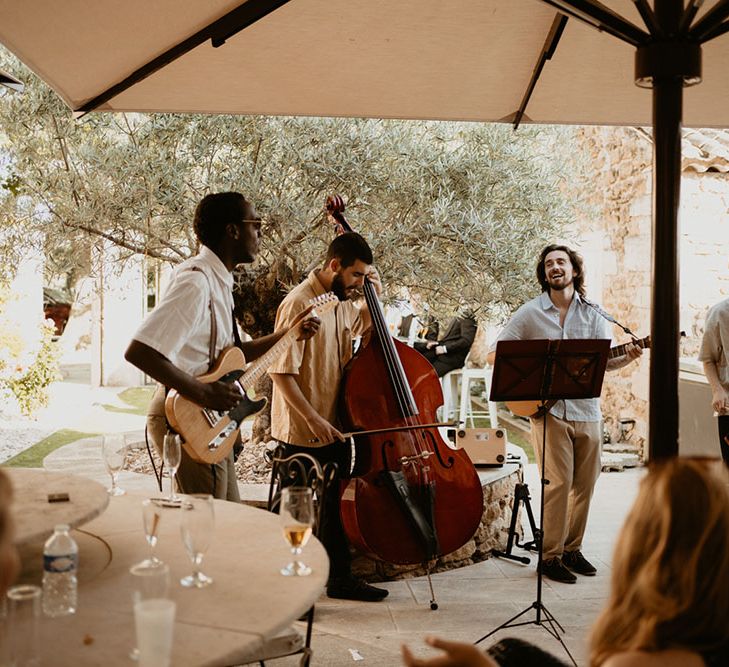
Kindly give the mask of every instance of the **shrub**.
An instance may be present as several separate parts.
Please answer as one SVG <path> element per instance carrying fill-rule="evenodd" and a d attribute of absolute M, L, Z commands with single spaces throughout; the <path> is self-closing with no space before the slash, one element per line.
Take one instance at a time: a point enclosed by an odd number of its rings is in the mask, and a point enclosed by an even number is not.
<path fill-rule="evenodd" d="M 5 328 L 0 333 L 0 349 L 4 350 L 0 358 L 0 390 L 14 398 L 21 413 L 29 417 L 38 409 L 47 405 L 49 397 L 48 387 L 53 382 L 60 379 L 59 351 L 52 339 L 55 327 L 52 322 L 46 321 L 41 324 L 41 333 L 40 345 L 35 355 L 29 354 L 25 343 L 17 333 Z"/>

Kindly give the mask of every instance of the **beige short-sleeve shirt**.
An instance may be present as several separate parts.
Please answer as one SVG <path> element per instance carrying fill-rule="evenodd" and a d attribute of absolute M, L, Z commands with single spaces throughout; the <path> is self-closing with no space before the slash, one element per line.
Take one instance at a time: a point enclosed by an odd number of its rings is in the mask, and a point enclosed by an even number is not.
<path fill-rule="evenodd" d="M 727 358 L 729 347 L 729 299 L 725 299 L 711 308 L 706 317 L 704 332 L 698 358 L 702 362 L 711 362 L 715 364 L 720 382 L 725 389 L 729 389 L 729 366 Z"/>
<path fill-rule="evenodd" d="M 336 413 L 339 390 L 343 369 L 353 355 L 353 339 L 365 332 L 359 307 L 349 301 L 342 301 L 334 309 L 320 315 L 321 325 L 317 334 L 308 340 L 296 341 L 269 368 L 269 374 L 290 374 L 295 376 L 302 393 L 317 413 L 334 425 L 339 426 Z M 287 443 L 306 447 L 323 446 L 330 443 L 313 444 L 308 441 L 313 435 L 301 415 L 287 404 L 281 392 L 277 391 L 274 384 L 271 414 L 271 429 L 273 438 Z M 317 277 L 317 271 L 312 271 L 307 278 L 287 295 L 278 308 L 275 327 L 288 326 L 296 316 L 307 306 L 310 299 L 325 293 L 325 290 Z"/>

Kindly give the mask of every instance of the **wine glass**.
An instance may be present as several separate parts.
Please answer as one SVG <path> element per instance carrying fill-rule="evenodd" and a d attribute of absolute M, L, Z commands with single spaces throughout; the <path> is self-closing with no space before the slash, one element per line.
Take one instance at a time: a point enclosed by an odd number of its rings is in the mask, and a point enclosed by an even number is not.
<path fill-rule="evenodd" d="M 123 495 L 127 492 L 117 485 L 117 477 L 124 464 L 127 450 L 125 441 L 123 436 L 118 434 L 108 434 L 103 436 L 102 441 L 102 455 L 107 470 L 111 477 L 111 487 L 107 490 L 110 496 L 119 496 Z"/>
<path fill-rule="evenodd" d="M 314 516 L 312 490 L 308 487 L 286 487 L 282 492 L 280 506 L 280 521 L 285 539 L 290 544 L 293 560 L 280 570 L 283 576 L 306 576 L 311 574 L 312 569 L 298 559 L 303 549 L 311 536 Z"/>
<path fill-rule="evenodd" d="M 162 564 L 161 560 L 157 558 L 154 552 L 158 539 L 159 524 L 162 518 L 163 508 L 158 499 L 144 499 L 142 503 L 143 522 L 146 540 L 149 547 L 149 557 L 138 564 L 144 566 L 150 567 Z"/>
<path fill-rule="evenodd" d="M 191 494 L 183 497 L 181 504 L 182 511 L 181 524 L 181 534 L 183 543 L 192 562 L 193 573 L 179 580 L 182 586 L 202 588 L 212 583 L 213 579 L 200 571 L 200 566 L 204 555 L 212 541 L 214 529 L 214 509 L 212 496 L 208 494 Z"/>
<path fill-rule="evenodd" d="M 168 434 L 164 436 L 163 447 L 163 456 L 164 464 L 168 470 L 170 478 L 170 493 L 166 500 L 170 504 L 175 505 L 179 505 L 181 499 L 176 495 L 175 484 L 175 475 L 181 461 L 181 448 L 180 439 L 177 434 Z"/>

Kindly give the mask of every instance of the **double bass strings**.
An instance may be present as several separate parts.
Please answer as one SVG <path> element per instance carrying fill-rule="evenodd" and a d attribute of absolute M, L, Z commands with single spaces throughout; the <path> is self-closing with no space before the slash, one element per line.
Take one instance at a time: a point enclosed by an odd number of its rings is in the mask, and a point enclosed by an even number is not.
<path fill-rule="evenodd" d="M 367 279 L 364 286 L 365 296 L 372 320 L 379 337 L 396 398 L 400 407 L 401 414 L 409 426 L 418 426 L 416 417 L 419 413 L 400 360 L 391 337 L 385 323 L 383 314 L 373 286 Z M 416 431 L 409 431 L 407 436 L 412 444 L 414 454 L 419 455 L 429 449 L 424 433 Z M 427 471 L 422 466 L 417 466 L 418 471 L 424 474 L 426 482 L 428 478 Z"/>

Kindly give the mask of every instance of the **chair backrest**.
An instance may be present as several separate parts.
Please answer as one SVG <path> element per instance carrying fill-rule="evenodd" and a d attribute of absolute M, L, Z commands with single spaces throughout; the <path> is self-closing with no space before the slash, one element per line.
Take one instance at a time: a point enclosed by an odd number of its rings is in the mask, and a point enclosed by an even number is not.
<path fill-rule="evenodd" d="M 324 499 L 337 476 L 337 463 L 330 462 L 323 466 L 311 455 L 304 453 L 298 453 L 287 457 L 283 456 L 283 446 L 279 445 L 274 451 L 271 458 L 272 464 L 271 480 L 267 508 L 270 512 L 278 513 L 279 509 L 282 489 L 291 486 L 306 486 L 312 489 L 315 507 L 315 524 L 313 528 L 314 535 L 319 536 L 319 529 L 322 524 L 326 505 Z"/>

